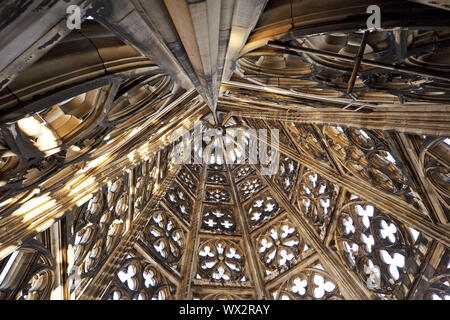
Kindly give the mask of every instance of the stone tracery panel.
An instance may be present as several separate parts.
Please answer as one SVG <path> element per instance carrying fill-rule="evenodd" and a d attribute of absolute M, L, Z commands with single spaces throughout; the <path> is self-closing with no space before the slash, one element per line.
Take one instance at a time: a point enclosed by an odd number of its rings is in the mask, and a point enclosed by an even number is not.
<path fill-rule="evenodd" d="M 204 201 L 218 203 L 224 204 L 228 204 L 232 203 L 231 194 L 229 188 L 216 186 L 210 186 L 208 185 L 205 189 Z"/>
<path fill-rule="evenodd" d="M 412 204 L 418 208 L 422 208 L 420 201 L 411 188 L 411 183 L 406 176 L 397 160 L 393 157 L 388 146 L 381 133 L 377 131 L 349 128 L 344 128 L 337 126 L 324 126 L 322 130 L 330 150 L 336 157 L 349 173 L 389 193 L 399 195 L 406 201 Z"/>
<path fill-rule="evenodd" d="M 302 176 L 297 196 L 297 204 L 301 211 L 311 223 L 312 223 L 322 239 L 324 239 L 329 224 L 331 219 L 331 215 L 336 203 L 338 192 L 338 187 L 319 175 L 308 170 Z"/>
<path fill-rule="evenodd" d="M 210 205 L 206 205 L 203 210 L 202 221 L 202 229 L 208 231 L 216 233 L 235 234 L 238 228 L 236 222 L 232 206 L 220 205 L 216 205 L 212 206 Z"/>
<path fill-rule="evenodd" d="M 435 192 L 448 219 L 450 219 L 450 194 L 449 179 L 450 173 L 449 169 L 450 165 L 450 138 L 443 138 L 427 137 L 421 141 L 420 150 L 420 159 L 422 172 L 425 177 Z"/>
<path fill-rule="evenodd" d="M 179 186 L 178 186 L 176 180 L 166 193 L 165 199 L 169 206 L 175 213 L 189 223 L 190 221 L 193 208 L 193 203 L 189 195 Z"/>
<path fill-rule="evenodd" d="M 215 163 L 213 164 L 209 164 L 208 167 L 208 171 L 226 171 L 226 166 L 223 164 L 219 164 Z"/>
<path fill-rule="evenodd" d="M 339 300 L 343 299 L 336 283 L 323 268 L 320 264 L 315 266 L 303 269 L 299 272 L 297 272 L 292 276 L 278 288 L 272 291 L 273 298 L 280 300 Z"/>
<path fill-rule="evenodd" d="M 239 182 L 240 181 L 252 173 L 253 171 L 252 167 L 248 165 L 243 165 L 238 167 L 233 170 L 233 175 L 235 182 Z"/>
<path fill-rule="evenodd" d="M 305 244 L 296 227 L 292 223 L 287 220 L 283 220 L 274 223 L 260 232 L 255 239 L 257 252 L 260 260 L 264 267 L 264 271 L 266 277 L 281 273 L 290 268 L 301 260 L 302 253 L 306 250 Z"/>
<path fill-rule="evenodd" d="M 280 154 L 280 158 L 278 174 L 274 175 L 273 179 L 282 189 L 289 198 L 290 193 L 293 189 L 297 178 L 298 164 L 296 161 L 283 154 Z"/>
<path fill-rule="evenodd" d="M 404 299 L 416 275 L 428 249 L 428 240 L 419 232 L 400 223 L 371 204 L 356 198 L 343 205 L 337 217 L 337 227 L 335 233 L 335 239 L 339 253 L 348 266 L 355 270 L 370 290 L 374 290 L 382 299 Z"/>
<path fill-rule="evenodd" d="M 142 258 L 136 257 L 128 257 L 122 264 L 105 298 L 109 300 L 170 300 L 174 298 L 175 290 L 175 286 L 164 277 L 155 265 L 149 263 Z"/>
<path fill-rule="evenodd" d="M 74 226 L 73 235 L 71 242 L 74 248 L 74 261 L 70 273 L 72 280 L 70 284 L 70 288 L 71 292 L 82 288 L 87 282 L 91 276 L 97 272 L 105 260 L 116 246 L 125 230 L 125 222 L 128 215 L 129 195 L 128 176 L 125 175 L 109 183 L 99 191 L 86 203 L 78 210 Z"/>
<path fill-rule="evenodd" d="M 246 260 L 244 256 L 244 252 L 239 244 L 231 240 L 219 239 L 214 239 L 210 240 L 207 240 L 201 243 L 198 252 L 198 273 L 202 279 L 205 279 L 211 282 L 223 282 L 240 283 L 245 277 Z"/>
<path fill-rule="evenodd" d="M 446 250 L 432 277 L 429 280 L 426 286 L 423 298 L 429 300 L 450 300 L 450 251 Z"/>
<path fill-rule="evenodd" d="M 134 206 L 135 210 L 134 217 L 136 217 L 144 208 L 150 199 L 154 191 L 154 187 L 156 182 L 157 177 L 156 176 L 155 157 L 153 157 L 147 161 L 146 161 L 139 165 L 136 169 L 136 176 L 135 191 Z"/>
<path fill-rule="evenodd" d="M 281 123 L 279 121 L 275 120 L 266 120 L 263 122 L 267 123 L 267 126 L 263 126 L 263 128 L 274 129 L 278 129 L 279 131 L 279 143 L 283 145 L 287 146 L 292 149 L 296 149 Z M 267 135 L 270 136 L 270 134 Z"/>
<path fill-rule="evenodd" d="M 54 257 L 42 242 L 33 239 L 19 248 L 6 258 L 0 264 L 0 300 L 46 300 L 50 299 L 52 291 L 54 287 L 56 277 L 55 270 L 56 263 Z"/>
<path fill-rule="evenodd" d="M 292 135 L 297 140 L 297 144 L 300 149 L 304 154 L 309 156 L 313 158 L 318 161 L 325 163 L 329 163 L 327 153 L 321 143 L 321 138 L 317 136 L 313 129 L 311 125 L 306 124 L 292 123 L 288 123 L 287 128 L 291 131 Z"/>
<path fill-rule="evenodd" d="M 228 184 L 228 181 L 227 176 L 223 173 L 222 172 L 208 171 L 206 181 L 207 183 L 216 184 Z"/>
<path fill-rule="evenodd" d="M 252 174 L 246 178 L 241 182 L 237 185 L 238 190 L 241 201 L 244 201 L 248 199 L 253 195 L 260 191 L 260 190 L 264 188 L 264 185 L 260 178 L 254 174 Z"/>
<path fill-rule="evenodd" d="M 258 227 L 262 225 L 268 221 L 282 212 L 283 208 L 281 208 L 277 201 L 272 197 L 268 190 L 263 192 L 252 198 L 252 200 L 247 204 L 246 209 L 246 217 L 251 230 L 253 230 Z"/>
<path fill-rule="evenodd" d="M 173 159 L 172 154 L 173 149 L 170 145 L 161 150 L 160 152 L 159 177 L 159 178 L 162 182 L 167 176 L 173 164 L 174 157 Z"/>
<path fill-rule="evenodd" d="M 166 264 L 170 267 L 175 269 L 179 269 L 179 263 L 182 257 L 186 245 L 185 240 L 185 232 L 179 225 L 174 218 L 170 217 L 168 213 L 164 211 L 157 211 L 152 214 L 144 235 L 145 242 L 152 252 L 153 252 Z"/>
<path fill-rule="evenodd" d="M 192 173 L 187 169 L 184 167 L 182 167 L 179 172 L 178 177 L 183 186 L 194 195 L 197 188 L 198 183 L 196 179 Z"/>
<path fill-rule="evenodd" d="M 184 165 L 189 168 L 194 175 L 198 178 L 200 178 L 202 167 L 201 165 L 197 164 L 186 164 L 188 165 Z"/>

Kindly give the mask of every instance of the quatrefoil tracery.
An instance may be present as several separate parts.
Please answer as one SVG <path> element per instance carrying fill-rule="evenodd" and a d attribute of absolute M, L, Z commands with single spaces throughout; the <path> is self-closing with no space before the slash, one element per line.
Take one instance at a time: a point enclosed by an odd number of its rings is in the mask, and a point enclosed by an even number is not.
<path fill-rule="evenodd" d="M 450 175 L 447 158 L 450 153 L 450 139 L 446 138 L 426 137 L 422 142 L 420 153 L 420 159 L 422 172 L 430 183 L 436 194 L 444 210 L 450 213 L 450 189 L 449 185 Z"/>
<path fill-rule="evenodd" d="M 297 139 L 299 147 L 305 154 L 310 156 L 316 160 L 323 162 L 329 162 L 326 151 L 321 144 L 319 139 L 314 131 L 312 126 L 303 124 L 289 123 L 288 127 L 292 132 L 294 137 Z"/>
<path fill-rule="evenodd" d="M 298 166 L 297 162 L 288 157 L 284 155 L 280 155 L 280 159 L 278 175 L 274 175 L 274 179 L 277 184 L 281 186 L 282 190 L 289 196 L 290 191 L 292 190 L 295 184 L 297 174 L 297 170 Z"/>
<path fill-rule="evenodd" d="M 444 253 L 439 263 L 433 276 L 429 281 L 427 285 L 427 289 L 424 293 L 424 298 L 431 300 L 450 300 L 450 250 L 447 249 Z"/>
<path fill-rule="evenodd" d="M 153 157 L 146 161 L 137 168 L 136 173 L 135 198 L 134 203 L 135 211 L 135 218 L 150 200 L 154 190 L 155 179 L 156 177 L 155 158 Z"/>
<path fill-rule="evenodd" d="M 208 172 L 207 178 L 207 182 L 209 183 L 220 184 L 226 184 L 228 183 L 227 178 L 225 174 L 220 172 Z"/>
<path fill-rule="evenodd" d="M 136 214 L 140 212 L 145 206 L 150 199 L 153 192 L 154 183 L 154 179 L 152 177 L 142 176 L 137 178 L 136 183 L 135 190 L 135 200 L 134 205 L 137 211 Z"/>
<path fill-rule="evenodd" d="M 252 173 L 253 169 L 248 165 L 242 165 L 233 171 L 236 182 L 241 180 L 245 178 L 250 174 Z"/>

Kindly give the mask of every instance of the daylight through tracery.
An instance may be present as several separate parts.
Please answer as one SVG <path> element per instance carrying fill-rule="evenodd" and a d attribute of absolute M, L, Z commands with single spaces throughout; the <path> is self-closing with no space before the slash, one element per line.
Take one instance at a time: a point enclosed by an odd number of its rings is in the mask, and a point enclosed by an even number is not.
<path fill-rule="evenodd" d="M 439 300 L 450 300 L 450 1 L 417 0 L 368 1 L 346 0 L 200 0 L 113 0 L 23 1 L 3 0 L 0 9 L 0 300 Z"/>

